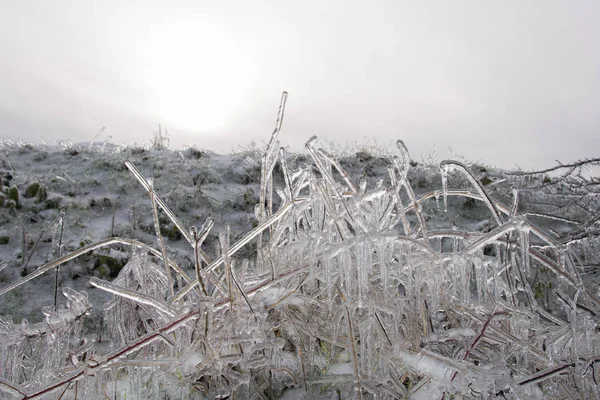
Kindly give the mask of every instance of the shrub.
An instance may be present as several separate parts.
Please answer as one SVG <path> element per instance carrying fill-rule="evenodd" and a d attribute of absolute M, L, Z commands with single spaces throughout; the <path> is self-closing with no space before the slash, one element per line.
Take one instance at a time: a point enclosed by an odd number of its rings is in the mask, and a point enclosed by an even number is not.
<path fill-rule="evenodd" d="M 243 173 L 241 175 L 241 179 L 240 183 L 244 185 L 247 185 L 259 182 L 260 180 L 260 175 L 261 171 L 259 166 L 254 166 L 249 168 L 245 168 Z"/>
<path fill-rule="evenodd" d="M 181 233 L 177 227 L 173 225 L 174 226 L 161 226 L 161 234 L 167 237 L 169 240 L 174 241 L 180 240 L 182 238 L 182 234 Z M 154 230 L 154 227 L 150 228 Z"/>
<path fill-rule="evenodd" d="M 463 208 L 470 210 L 474 209 L 476 206 L 476 200 L 472 198 L 468 198 L 464 201 L 463 206 Z"/>
<path fill-rule="evenodd" d="M 19 203 L 19 196 L 18 189 L 14 186 L 13 186 L 8 189 L 7 194 L 8 199 L 12 200 L 14 203 L 18 205 Z"/>
<path fill-rule="evenodd" d="M 487 176 L 485 176 L 481 178 L 480 181 L 482 184 L 482 185 L 486 186 L 492 183 L 493 181 Z"/>
<path fill-rule="evenodd" d="M 101 199 L 91 199 L 90 202 L 90 207 L 93 208 L 98 208 L 105 209 L 110 208 L 114 205 L 113 204 L 112 200 L 106 197 L 105 197 Z"/>
<path fill-rule="evenodd" d="M 36 182 L 29 184 L 25 191 L 24 196 L 26 198 L 32 198 L 36 196 L 40 188 L 40 184 L 37 182 Z"/>
<path fill-rule="evenodd" d="M 129 388 L 140 398 L 277 398 L 293 392 L 305 398 L 494 398 L 500 396 L 515 398 L 582 398 L 598 391 L 595 369 L 600 341 L 594 318 L 600 313 L 600 301 L 576 274 L 572 251 L 489 195 L 467 166 L 447 160 L 440 164 L 444 204 L 449 196 L 465 196 L 465 190 L 449 190 L 447 181 L 455 174 L 465 175 L 474 188 L 469 195 L 484 203 L 496 226 L 488 234 L 463 228 L 445 230 L 429 225 L 422 204 L 441 193 L 435 190 L 416 196 L 408 180 L 410 157 L 402 141 L 397 143 L 399 156 L 392 159 L 389 187 L 380 183 L 358 189 L 329 173 L 324 156 L 315 149 L 316 137 L 310 139 L 305 148 L 315 164 L 304 173 L 286 177 L 288 187 L 276 193 L 266 192 L 273 178 L 269 173 L 278 159 L 278 125 L 265 153 L 265 179 L 259 188 L 258 226 L 232 242 L 228 226 L 218 234 L 218 252 L 209 253 L 207 238 L 214 238 L 212 218 L 199 227 L 185 227 L 156 192 L 150 189 L 153 223 L 174 225 L 188 244 L 195 271 L 190 277 L 171 259 L 159 234 L 157 248 L 127 238 L 114 238 L 91 246 L 98 248 L 111 245 L 133 246 L 132 256 L 112 281 L 105 279 L 110 261 L 98 262 L 97 276 L 90 279 L 91 286 L 115 295 L 104 308 L 103 345 L 85 336 L 81 323 L 92 310 L 86 293 L 64 288 L 65 307 L 44 307 L 45 322 L 38 324 L 14 324 L 10 318 L 0 320 L 2 364 L 17 367 L 0 369 L 0 387 L 19 398 L 53 394 L 75 398 L 80 389 L 87 396 L 119 397 L 115 388 Z M 553 313 L 546 311 L 535 299 L 548 288 L 534 283 L 534 275 L 542 271 L 553 277 Z M 75 253 L 41 267 L 6 290 L 0 288 L 0 296 L 79 254 Z M 150 184 L 130 161 L 125 165 L 146 189 Z M 263 200 L 277 194 L 284 200 L 271 212 Z M 257 260 L 239 259 L 243 250 L 256 251 Z M 159 220 L 159 205 L 169 220 Z M 341 185 L 350 187 L 342 197 L 338 192 Z M 278 121 L 283 117 L 284 93 Z M 399 192 L 411 201 L 401 203 Z"/>
<path fill-rule="evenodd" d="M 115 258 L 108 255 L 94 254 L 94 269 L 99 277 L 103 279 L 111 278 L 112 279 L 116 278 L 121 270 L 126 264 L 128 260 L 124 259 Z"/>
<path fill-rule="evenodd" d="M 12 211 L 16 210 L 18 207 L 17 203 L 15 203 L 15 201 L 11 199 L 9 199 L 4 201 L 4 207 Z"/>
<path fill-rule="evenodd" d="M 42 185 L 40 185 L 36 195 L 36 201 L 37 203 L 44 202 L 48 199 L 48 195 L 46 187 Z"/>
<path fill-rule="evenodd" d="M 355 154 L 355 158 L 360 162 L 367 162 L 373 159 L 373 156 L 369 153 L 365 151 L 360 151 Z"/>
<path fill-rule="evenodd" d="M 3 174 L 3 182 L 4 186 L 9 186 L 13 179 L 13 175 L 11 173 L 7 172 L 6 172 L 4 173 Z"/>
<path fill-rule="evenodd" d="M 49 199 L 45 201 L 45 209 L 57 209 L 60 207 L 61 199 L 57 197 L 55 198 Z"/>
<path fill-rule="evenodd" d="M 252 188 L 248 188 L 244 194 L 243 199 L 244 197 L 244 202 L 249 206 L 254 206 L 255 203 L 256 205 L 257 199 L 255 198 L 255 194 L 253 189 Z"/>
<path fill-rule="evenodd" d="M 37 162 L 40 162 L 46 159 L 48 154 L 47 152 L 43 151 L 39 151 L 34 155 L 33 160 Z"/>
<path fill-rule="evenodd" d="M 197 160 L 198 160 L 203 157 L 204 153 L 204 152 L 193 147 L 189 147 L 184 153 L 185 157 L 190 159 Z"/>

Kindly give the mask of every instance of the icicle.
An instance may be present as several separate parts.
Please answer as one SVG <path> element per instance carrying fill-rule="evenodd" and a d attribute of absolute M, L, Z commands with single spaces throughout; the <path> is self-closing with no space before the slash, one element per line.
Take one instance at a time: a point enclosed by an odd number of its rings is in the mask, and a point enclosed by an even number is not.
<path fill-rule="evenodd" d="M 103 142 L 101 149 L 101 153 L 104 154 L 107 143 L 112 139 L 112 136 L 108 136 Z"/>
<path fill-rule="evenodd" d="M 440 169 L 442 182 L 443 197 L 444 207 L 444 212 L 448 211 L 447 203 L 448 183 L 447 184 L 448 177 L 449 167 L 447 164 L 443 164 Z"/>
<path fill-rule="evenodd" d="M 452 236 L 453 242 L 453 251 L 454 253 L 458 253 L 460 251 L 459 246 L 459 236 L 455 234 L 455 235 Z M 452 229 L 453 231 L 457 231 L 458 228 L 455 222 L 452 225 Z"/>
<path fill-rule="evenodd" d="M 354 297 L 354 289 L 353 280 L 354 270 L 351 257 L 350 256 L 350 250 L 343 250 L 339 256 L 339 269 L 342 274 L 341 279 L 343 283 L 343 288 L 345 296 L 346 295 L 348 303 L 352 304 Z"/>
<path fill-rule="evenodd" d="M 333 305 L 331 299 L 333 299 L 334 285 L 334 278 L 333 280 L 334 269 L 332 264 L 332 260 L 328 258 L 322 261 L 323 268 L 325 276 L 325 282 L 327 294 L 327 298 L 330 299 L 330 308 Z"/>
<path fill-rule="evenodd" d="M 357 297 L 358 298 L 357 303 L 359 308 L 363 307 L 364 301 L 365 296 L 368 296 L 368 284 L 369 286 L 368 276 L 370 265 L 365 249 L 365 245 L 361 240 L 356 246 L 357 272 L 357 286 L 358 290 Z"/>
<path fill-rule="evenodd" d="M 359 192 L 357 192 L 361 195 L 364 194 L 366 189 L 367 183 L 366 179 L 362 178 L 361 178 L 359 182 Z"/>
<path fill-rule="evenodd" d="M 479 303 L 484 303 L 486 300 L 486 295 L 487 287 L 486 289 L 487 275 L 487 268 L 483 265 L 482 260 L 478 257 L 474 257 L 472 260 L 473 265 L 473 269 L 475 276 L 476 287 L 477 293 L 477 299 Z"/>
<path fill-rule="evenodd" d="M 285 156 L 285 150 L 282 146 L 279 150 L 280 151 L 279 156 L 279 161 L 281 165 L 285 183 L 285 187 L 286 193 L 290 200 L 293 201 L 293 196 L 292 189 L 293 185 L 292 183 L 293 179 L 290 175 L 288 168 L 287 163 Z"/>
<path fill-rule="evenodd" d="M 517 214 L 519 203 L 519 194 L 518 189 L 514 188 L 512 190 L 513 198 L 513 202 L 510 214 L 510 218 L 512 218 L 516 216 Z"/>
<path fill-rule="evenodd" d="M 377 248 L 377 255 L 380 272 L 381 280 L 383 291 L 383 295 L 384 301 L 387 301 L 389 294 L 390 281 L 389 276 L 388 266 L 386 260 L 385 242 L 379 241 Z"/>
<path fill-rule="evenodd" d="M 334 156 L 330 154 L 325 150 L 319 147 L 318 151 L 320 155 L 324 158 L 332 165 L 333 165 L 340 174 L 344 180 L 349 189 L 353 194 L 357 194 L 357 190 L 347 173 L 342 167 L 338 160 Z"/>
<path fill-rule="evenodd" d="M 314 135 L 306 142 L 305 147 L 313 149 L 316 144 L 318 140 L 318 136 L 316 135 Z"/>
<path fill-rule="evenodd" d="M 408 150 L 406 146 L 402 140 L 397 140 L 396 145 L 400 152 L 401 156 L 401 169 L 399 169 L 399 172 L 401 176 L 406 176 L 410 167 L 410 155 Z"/>
<path fill-rule="evenodd" d="M 519 231 L 520 247 L 522 259 L 521 258 L 521 263 L 525 272 L 526 277 L 529 278 L 531 277 L 530 265 L 529 244 L 529 238 L 530 228 L 528 222 L 523 222 Z"/>
<path fill-rule="evenodd" d="M 331 351 L 331 361 L 334 362 L 336 361 L 335 354 L 335 349 L 337 345 L 338 341 L 338 335 L 339 329 L 341 322 L 345 315 L 345 307 L 338 307 L 331 319 L 332 322 L 333 332 Z"/>
<path fill-rule="evenodd" d="M 93 145 L 98 136 L 105 130 L 105 127 L 102 127 L 95 133 L 90 142 L 88 148 L 88 152 L 90 152 L 91 153 L 93 149 Z"/>

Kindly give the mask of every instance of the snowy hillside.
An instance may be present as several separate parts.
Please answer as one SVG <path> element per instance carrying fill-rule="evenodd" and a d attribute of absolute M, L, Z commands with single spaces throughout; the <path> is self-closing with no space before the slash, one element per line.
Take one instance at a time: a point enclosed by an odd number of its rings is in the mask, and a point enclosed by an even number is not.
<path fill-rule="evenodd" d="M 289 154 L 279 147 L 277 129 L 268 147 L 225 155 L 194 148 L 178 151 L 150 147 L 83 145 L 51 146 L 5 143 L 0 148 L 0 398 L 122 398 L 445 398 L 559 398 L 600 395 L 595 366 L 600 357 L 598 282 L 600 194 L 597 178 L 586 178 L 567 168 L 540 174 L 501 171 L 487 166 L 445 161 L 435 166 L 412 161 L 402 143 L 388 152 L 365 149 L 335 156 L 316 146 L 316 138 L 309 140 L 304 154 Z"/>

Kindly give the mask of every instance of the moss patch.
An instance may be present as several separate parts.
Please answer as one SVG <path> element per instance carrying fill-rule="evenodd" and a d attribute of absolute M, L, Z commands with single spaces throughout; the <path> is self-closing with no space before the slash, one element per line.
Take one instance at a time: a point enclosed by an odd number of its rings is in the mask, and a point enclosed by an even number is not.
<path fill-rule="evenodd" d="M 468 198 L 464 201 L 463 206 L 463 208 L 468 209 L 474 209 L 476 206 L 476 200 L 472 198 Z"/>
<path fill-rule="evenodd" d="M 113 203 L 109 198 L 105 197 L 101 199 L 91 199 L 90 203 L 90 207 L 93 208 L 98 208 L 105 209 L 113 207 Z"/>
<path fill-rule="evenodd" d="M 176 241 L 181 239 L 182 235 L 180 231 L 177 227 L 173 225 L 174 226 L 161 226 L 161 233 L 162 235 L 167 237 L 170 241 Z"/>
<path fill-rule="evenodd" d="M 19 202 L 19 196 L 18 189 L 14 186 L 13 186 L 9 188 L 7 192 L 8 199 L 13 200 L 17 205 Z"/>
<path fill-rule="evenodd" d="M 489 177 L 485 176 L 481 178 L 480 181 L 483 186 L 486 186 L 492 183 L 493 182 Z"/>
<path fill-rule="evenodd" d="M 37 182 L 36 182 L 29 184 L 25 191 L 24 196 L 26 198 L 32 198 L 36 196 L 40 188 L 40 184 Z"/>
<path fill-rule="evenodd" d="M 36 195 L 36 202 L 39 203 L 46 201 L 48 199 L 48 195 L 47 190 L 43 185 L 40 185 Z"/>
<path fill-rule="evenodd" d="M 49 199 L 45 201 L 45 208 L 48 209 L 58 209 L 60 206 L 60 198 L 52 198 L 54 199 Z"/>
<path fill-rule="evenodd" d="M 126 264 L 128 260 L 126 259 L 115 258 L 107 255 L 94 255 L 95 260 L 94 263 L 94 270 L 96 275 L 103 279 L 109 278 L 113 279 L 117 277 L 120 271 Z"/>

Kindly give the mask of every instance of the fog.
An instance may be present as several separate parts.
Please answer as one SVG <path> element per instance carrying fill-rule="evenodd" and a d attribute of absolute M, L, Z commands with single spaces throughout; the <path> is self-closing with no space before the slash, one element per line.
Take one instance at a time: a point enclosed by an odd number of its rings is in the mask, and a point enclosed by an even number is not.
<path fill-rule="evenodd" d="M 593 1 L 566 2 L 562 1 L 450 2 L 369 1 L 356 5 L 341 1 L 214 2 L 196 1 L 0 1 L 0 139 L 53 143 L 57 140 L 89 141 L 101 127 L 106 127 L 100 141 L 110 136 L 113 143 L 149 142 L 159 123 L 170 132 L 172 147 L 196 146 L 219 151 L 235 150 L 253 140 L 259 145 L 268 140 L 273 127 L 282 90 L 290 92 L 281 141 L 295 151 L 314 133 L 347 148 L 375 144 L 387 148 L 394 139 L 403 139 L 415 157 L 428 157 L 435 152 L 440 160 L 454 153 L 468 160 L 509 167 L 537 168 L 597 155 L 600 147 L 600 58 L 598 50 L 600 3 Z"/>

